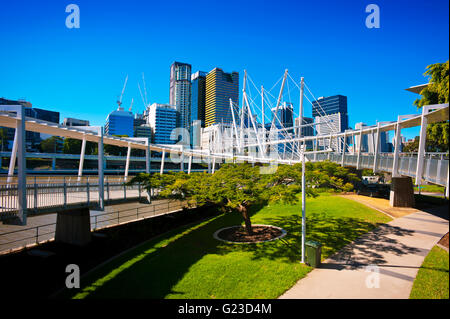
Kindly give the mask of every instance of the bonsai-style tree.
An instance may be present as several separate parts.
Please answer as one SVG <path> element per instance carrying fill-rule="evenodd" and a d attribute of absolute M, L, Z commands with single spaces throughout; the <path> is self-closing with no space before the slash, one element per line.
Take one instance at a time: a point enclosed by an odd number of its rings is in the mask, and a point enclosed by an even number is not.
<path fill-rule="evenodd" d="M 296 194 L 300 192 L 301 172 L 292 166 L 280 165 L 274 174 L 261 174 L 258 166 L 253 167 L 245 162 L 244 164 L 224 164 L 215 174 L 199 173 L 186 174 L 182 173 L 173 174 L 172 177 L 165 177 L 164 183 L 159 185 L 164 188 L 159 195 L 168 198 L 187 199 L 190 205 L 215 204 L 225 211 L 237 211 L 242 215 L 247 233 L 252 234 L 252 226 L 249 211 L 250 206 L 257 203 L 265 203 L 277 201 L 292 203 L 297 202 L 298 198 Z M 156 186 L 155 176 L 141 174 L 131 180 L 130 183 L 140 182 L 146 185 Z M 316 195 L 309 191 L 308 195 Z"/>

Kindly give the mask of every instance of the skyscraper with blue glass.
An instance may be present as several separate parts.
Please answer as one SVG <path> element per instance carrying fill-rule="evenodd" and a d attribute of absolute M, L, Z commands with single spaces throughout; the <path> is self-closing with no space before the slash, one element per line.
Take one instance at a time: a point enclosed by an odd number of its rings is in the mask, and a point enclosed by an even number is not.
<path fill-rule="evenodd" d="M 148 112 L 148 124 L 151 128 L 153 137 L 152 139 L 154 144 L 175 144 L 177 140 L 171 140 L 171 134 L 173 130 L 177 127 L 177 117 L 178 113 L 175 106 L 171 105 L 153 103 L 155 104 L 150 105 Z"/>
<path fill-rule="evenodd" d="M 294 131 L 293 127 L 294 125 L 294 116 L 293 107 L 292 103 L 288 103 L 284 102 L 283 104 L 278 107 L 278 111 L 277 112 L 276 107 L 272 108 L 272 120 L 276 129 L 279 130 L 278 135 L 279 140 L 283 140 L 289 138 L 293 135 Z M 278 151 L 280 152 L 291 151 L 291 145 L 286 145 L 286 149 L 283 144 L 278 144 Z"/>
<path fill-rule="evenodd" d="M 205 127 L 205 116 L 206 94 L 206 72 L 198 71 L 192 75 L 191 79 L 192 81 L 192 92 L 191 115 L 191 123 L 197 120 L 201 120 L 201 127 Z"/>
<path fill-rule="evenodd" d="M 336 96 L 322 97 L 318 99 L 312 103 L 312 115 L 316 122 L 329 122 L 325 124 L 318 125 L 318 131 L 323 130 L 317 134 L 329 134 L 328 128 L 332 127 L 337 132 L 343 132 L 349 128 L 348 124 L 347 97 L 342 95 L 334 95 Z M 329 124 L 331 120 L 333 124 Z"/>
<path fill-rule="evenodd" d="M 118 109 L 110 113 L 106 119 L 105 132 L 106 135 L 125 135 L 131 137 L 134 135 L 133 129 L 133 125 L 134 119 L 132 112 L 128 111 L 124 111 L 123 107 L 119 107 Z"/>

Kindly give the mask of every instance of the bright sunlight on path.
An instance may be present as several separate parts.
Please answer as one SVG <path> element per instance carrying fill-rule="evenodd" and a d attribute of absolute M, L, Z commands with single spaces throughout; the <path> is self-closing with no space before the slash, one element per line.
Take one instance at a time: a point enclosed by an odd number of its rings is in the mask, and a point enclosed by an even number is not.
<path fill-rule="evenodd" d="M 377 298 L 392 299 L 397 298 L 408 299 L 415 278 L 419 269 L 428 253 L 432 248 L 449 229 L 447 206 L 438 208 L 431 212 L 419 211 L 391 221 L 364 235 L 325 261 L 320 268 L 314 269 L 304 278 L 298 281 L 296 285 L 281 296 L 282 299 L 288 299 L 305 298 L 309 299 L 332 298 L 373 299 Z M 369 265 L 377 265 L 372 270 L 379 270 L 378 288 L 374 287 L 377 283 L 375 272 L 371 272 L 365 267 Z M 448 219 L 439 218 L 436 213 L 444 213 Z"/>

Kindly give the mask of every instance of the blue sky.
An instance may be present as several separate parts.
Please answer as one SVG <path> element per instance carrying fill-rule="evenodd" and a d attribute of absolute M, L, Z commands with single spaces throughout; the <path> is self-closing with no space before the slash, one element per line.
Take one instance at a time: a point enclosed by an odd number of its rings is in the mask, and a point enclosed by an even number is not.
<path fill-rule="evenodd" d="M 61 112 L 61 117 L 75 117 L 89 119 L 93 125 L 103 125 L 107 114 L 114 109 L 126 75 L 130 75 L 123 100 L 127 108 L 132 98 L 136 101 L 132 110 L 142 112 L 143 106 L 137 86 L 141 73 L 145 73 L 149 102 L 169 103 L 169 68 L 173 61 L 188 62 L 196 70 L 209 71 L 215 67 L 221 67 L 225 72 L 238 71 L 242 76 L 245 68 L 256 84 L 270 88 L 281 76 L 285 68 L 297 81 L 302 75 L 316 97 L 340 94 L 348 96 L 348 105 L 350 125 L 361 121 L 374 125 L 376 121 L 395 120 L 398 114 L 409 114 L 418 112 L 412 104 L 417 95 L 403 90 L 410 86 L 425 83 L 424 72 L 427 65 L 448 60 L 449 52 L 449 13 L 448 1 L 380 1 L 376 0 L 360 1 L 234 1 L 86 1 L 9 1 L 1 0 L 0 5 L 0 96 L 12 99 L 25 98 L 35 106 Z M 80 9 L 80 29 L 69 29 L 65 27 L 66 5 L 76 3 Z M 369 29 L 365 27 L 366 5 L 376 3 L 380 9 L 380 29 Z M 304 115 L 311 115 L 311 106 L 307 102 Z M 417 133 L 411 130 L 410 137 Z"/>

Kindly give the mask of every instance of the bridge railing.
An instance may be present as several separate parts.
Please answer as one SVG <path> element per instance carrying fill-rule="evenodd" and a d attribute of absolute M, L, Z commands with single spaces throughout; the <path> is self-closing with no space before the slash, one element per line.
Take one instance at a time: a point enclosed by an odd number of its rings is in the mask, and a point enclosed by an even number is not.
<path fill-rule="evenodd" d="M 449 167 L 449 153 L 425 153 L 422 177 L 426 182 L 428 182 L 436 184 L 446 186 Z M 344 163 L 344 166 L 357 167 L 358 157 L 357 153 L 345 153 L 343 158 L 343 153 L 317 153 L 315 154 L 306 154 L 306 158 L 310 161 L 319 161 L 328 160 L 340 164 Z M 417 153 L 400 153 L 399 155 L 398 174 L 406 176 L 415 177 L 417 168 Z M 384 172 L 392 172 L 394 161 L 394 153 L 379 153 L 377 160 L 376 170 Z M 360 154 L 359 165 L 359 169 L 373 169 L 374 167 L 375 154 L 365 152 Z"/>
<path fill-rule="evenodd" d="M 75 176 L 32 176 L 27 178 L 26 194 L 27 202 L 27 208 L 29 211 L 59 207 L 67 207 L 71 205 L 90 205 L 99 202 L 99 184 L 98 177 L 94 177 L 88 176 L 79 178 Z M 131 186 L 125 185 L 126 179 L 122 177 L 106 176 L 104 182 L 105 201 L 120 199 L 135 198 L 140 198 L 142 195 L 141 185 L 137 184 Z M 13 213 L 18 210 L 18 182 L 15 176 L 8 180 L 8 176 L 2 176 L 0 179 L 0 216 Z"/>
<path fill-rule="evenodd" d="M 93 231 L 115 226 L 133 221 L 145 219 L 179 211 L 188 205 L 186 201 L 182 201 L 160 200 L 145 206 L 101 213 L 91 211 L 90 222 L 91 220 L 91 231 Z M 18 249 L 43 243 L 54 240 L 56 228 L 56 222 L 54 222 L 7 232 L 0 233 L 0 255 Z"/>

